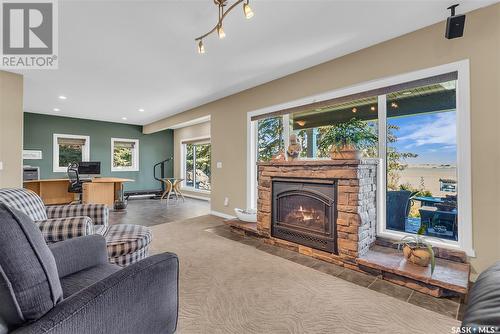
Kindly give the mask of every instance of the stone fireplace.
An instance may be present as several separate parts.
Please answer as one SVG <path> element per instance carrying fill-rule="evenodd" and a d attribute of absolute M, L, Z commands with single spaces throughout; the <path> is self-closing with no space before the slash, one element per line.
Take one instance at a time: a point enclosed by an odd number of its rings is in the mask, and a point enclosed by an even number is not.
<path fill-rule="evenodd" d="M 378 161 L 373 159 L 360 160 L 316 160 L 274 161 L 258 164 L 258 210 L 256 223 L 249 223 L 231 219 L 225 222 L 232 231 L 244 236 L 255 237 L 265 243 L 288 249 L 317 259 L 376 276 L 387 281 L 436 297 L 458 294 L 464 296 L 468 292 L 470 268 L 464 252 L 434 247 L 436 258 L 436 270 L 432 274 L 429 268 L 419 267 L 405 260 L 401 252 L 394 248 L 393 241 L 381 238 L 376 240 L 376 202 Z"/>
<path fill-rule="evenodd" d="M 274 161 L 258 164 L 258 204 L 257 231 L 271 243 L 295 249 L 302 253 L 338 264 L 356 266 L 356 258 L 364 255 L 375 240 L 376 216 L 376 182 L 377 160 L 373 159 L 364 160 L 316 160 Z"/>

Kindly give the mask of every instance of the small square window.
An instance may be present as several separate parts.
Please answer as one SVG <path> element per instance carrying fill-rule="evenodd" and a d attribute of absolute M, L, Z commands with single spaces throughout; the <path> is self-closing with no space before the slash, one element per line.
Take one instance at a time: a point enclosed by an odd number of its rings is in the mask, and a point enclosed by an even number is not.
<path fill-rule="evenodd" d="M 77 163 L 81 161 L 89 161 L 90 153 L 90 136 L 58 134 L 53 134 L 53 172 L 67 172 L 67 166 L 72 163 Z"/>
<path fill-rule="evenodd" d="M 111 171 L 139 171 L 139 140 L 135 139 L 131 139 L 111 138 L 111 156 L 112 162 Z"/>

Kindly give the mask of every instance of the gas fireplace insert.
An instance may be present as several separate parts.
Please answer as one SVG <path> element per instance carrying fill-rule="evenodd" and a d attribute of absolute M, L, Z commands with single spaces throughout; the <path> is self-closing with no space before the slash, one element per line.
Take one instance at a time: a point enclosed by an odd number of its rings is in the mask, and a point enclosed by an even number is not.
<path fill-rule="evenodd" d="M 292 179 L 276 178 L 272 180 L 272 215 L 271 236 L 282 239 L 328 252 L 337 254 L 336 221 L 336 184 L 335 180 L 314 180 Z"/>

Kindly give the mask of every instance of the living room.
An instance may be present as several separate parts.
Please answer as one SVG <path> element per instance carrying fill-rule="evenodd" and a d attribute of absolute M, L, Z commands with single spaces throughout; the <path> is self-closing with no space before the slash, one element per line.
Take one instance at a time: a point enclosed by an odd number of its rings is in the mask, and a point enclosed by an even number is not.
<path fill-rule="evenodd" d="M 498 288 L 500 251 L 499 226 L 495 218 L 500 199 L 498 118 L 495 97 L 500 90 L 500 5 L 495 1 L 462 1 L 458 7 L 449 2 L 239 1 L 209 2 L 59 2 L 57 68 L 10 67 L 5 61 L 0 72 L 0 198 L 4 233 L 1 268 L 7 287 L 5 300 L 19 306 L 17 315 L 1 311 L 0 332 L 46 332 L 79 333 L 118 332 L 294 333 L 379 332 L 457 333 L 468 330 L 500 330 Z M 13 255 L 28 240 L 30 254 L 44 254 L 39 275 L 47 276 L 48 286 L 31 290 L 53 299 L 30 314 L 26 308 L 30 299 L 17 293 L 34 282 L 16 268 L 34 264 Z M 95 25 L 81 30 L 89 15 L 93 15 Z"/>

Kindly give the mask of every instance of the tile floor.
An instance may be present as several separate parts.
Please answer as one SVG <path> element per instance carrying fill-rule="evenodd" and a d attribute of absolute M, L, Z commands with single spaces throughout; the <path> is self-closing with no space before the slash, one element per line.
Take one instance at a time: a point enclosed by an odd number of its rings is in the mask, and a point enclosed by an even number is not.
<path fill-rule="evenodd" d="M 146 226 L 150 226 L 182 220 L 204 215 L 210 214 L 210 202 L 186 197 L 185 201 L 172 199 L 167 205 L 165 200 L 149 199 L 140 198 L 136 199 L 132 198 L 128 200 L 128 205 L 126 210 L 122 212 L 116 211 L 110 211 L 110 224 L 138 224 Z"/>

